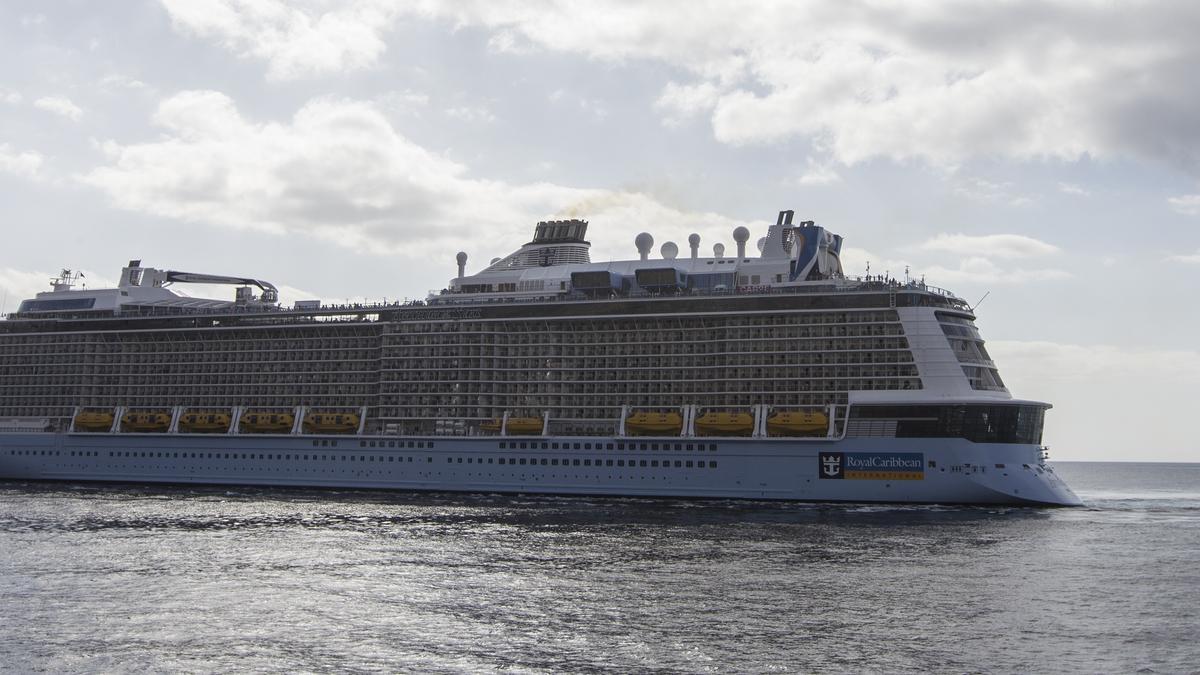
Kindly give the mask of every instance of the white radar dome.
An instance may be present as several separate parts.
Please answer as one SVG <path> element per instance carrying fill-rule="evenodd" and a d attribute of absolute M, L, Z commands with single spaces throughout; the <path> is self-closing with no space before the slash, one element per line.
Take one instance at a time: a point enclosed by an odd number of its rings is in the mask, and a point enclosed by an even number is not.
<path fill-rule="evenodd" d="M 650 251 L 653 246 L 654 240 L 651 234 L 644 232 L 642 232 L 635 237 L 635 245 L 642 260 L 646 260 Z"/>

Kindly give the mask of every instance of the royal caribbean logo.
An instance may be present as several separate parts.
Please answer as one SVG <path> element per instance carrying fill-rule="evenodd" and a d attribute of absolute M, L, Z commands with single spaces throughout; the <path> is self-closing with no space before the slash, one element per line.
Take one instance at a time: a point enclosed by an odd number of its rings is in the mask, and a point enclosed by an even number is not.
<path fill-rule="evenodd" d="M 843 471 L 844 453 L 833 452 L 829 453 L 819 453 L 819 475 L 821 479 L 840 479 L 844 478 Z"/>
<path fill-rule="evenodd" d="M 818 470 L 820 479 L 897 480 L 922 480 L 924 476 L 924 458 L 922 453 L 856 453 L 822 452 L 818 456 L 819 464 Z"/>

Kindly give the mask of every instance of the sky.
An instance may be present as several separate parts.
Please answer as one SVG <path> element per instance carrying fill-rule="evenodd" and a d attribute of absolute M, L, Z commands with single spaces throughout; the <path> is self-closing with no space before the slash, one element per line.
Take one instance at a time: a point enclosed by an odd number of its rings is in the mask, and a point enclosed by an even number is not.
<path fill-rule="evenodd" d="M 911 274 L 977 303 L 981 333 L 1015 397 L 1053 402 L 1044 437 L 1054 459 L 1200 462 L 1200 435 L 1189 421 L 1200 398 L 1200 86 L 1200 2 L 760 2 L 718 2 L 279 0 L 6 0 L 0 7 L 0 311 L 11 311 L 63 268 L 84 271 L 89 285 L 110 285 L 130 258 L 161 268 L 268 278 L 285 299 L 373 300 L 423 297 L 455 275 L 455 253 L 468 252 L 468 274 L 527 242 L 538 219 L 587 218 L 594 261 L 633 258 L 637 232 L 682 244 L 695 231 L 705 252 L 745 224 L 758 238 L 783 208 L 845 236 L 847 273 Z"/>

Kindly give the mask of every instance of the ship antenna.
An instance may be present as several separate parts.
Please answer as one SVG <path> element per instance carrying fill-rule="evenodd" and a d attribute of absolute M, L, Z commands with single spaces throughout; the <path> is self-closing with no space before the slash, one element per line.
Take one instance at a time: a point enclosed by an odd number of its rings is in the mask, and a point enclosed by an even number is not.
<path fill-rule="evenodd" d="M 979 301 L 969 308 L 973 313 L 977 307 L 981 305 L 984 300 L 990 295 L 990 291 L 987 291 L 980 299 Z"/>

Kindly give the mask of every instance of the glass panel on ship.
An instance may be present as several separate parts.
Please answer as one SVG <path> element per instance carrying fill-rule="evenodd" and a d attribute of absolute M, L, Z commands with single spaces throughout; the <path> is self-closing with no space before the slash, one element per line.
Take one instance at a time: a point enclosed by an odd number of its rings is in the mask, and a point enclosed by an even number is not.
<path fill-rule="evenodd" d="M 906 331 L 918 308 L 925 311 L 944 351 L 958 359 L 962 391 L 1008 396 L 963 300 L 921 282 L 844 277 L 838 257 L 842 239 L 807 221 L 795 226 L 785 211 L 752 257 L 745 252 L 747 232 L 735 232 L 736 256 L 698 256 L 699 236 L 690 237 L 691 258 L 677 258 L 678 247 L 668 241 L 660 259 L 649 259 L 649 235 L 638 235 L 639 261 L 590 263 L 585 221 L 539 222 L 533 241 L 472 276 L 465 275 L 466 255 L 458 254 L 458 278 L 425 301 L 332 307 L 313 301 L 281 308 L 267 283 L 234 277 L 230 283 L 252 282 L 265 291 L 257 297 L 246 284 L 233 302 L 188 303 L 150 294 L 175 282 L 208 281 L 215 277 L 154 270 L 134 261 L 122 271 L 120 295 L 31 299 L 0 325 L 0 417 L 46 418 L 51 428 L 68 429 L 84 413 L 96 428 L 165 424 L 177 432 L 184 410 L 196 431 L 232 425 L 247 413 L 283 416 L 258 430 L 310 431 L 311 410 L 330 413 L 313 427 L 320 431 L 397 435 L 750 435 L 839 436 L 852 426 L 877 435 L 880 415 L 851 426 L 848 405 L 854 392 L 893 392 L 891 428 L 914 428 L 898 405 L 904 392 L 917 400 L 929 385 Z M 1022 439 L 1040 437 L 1041 416 L 1028 415 Z M 61 279 L 49 295 L 80 293 Z"/>

